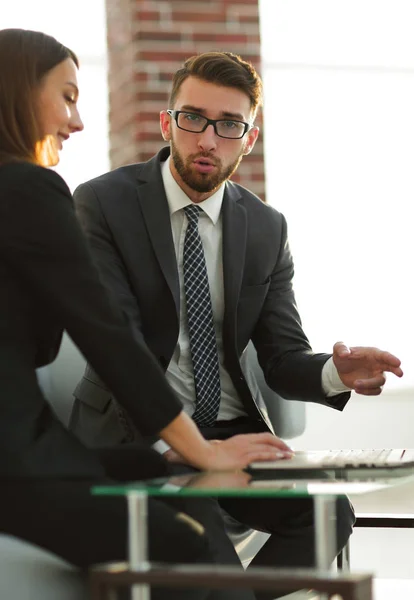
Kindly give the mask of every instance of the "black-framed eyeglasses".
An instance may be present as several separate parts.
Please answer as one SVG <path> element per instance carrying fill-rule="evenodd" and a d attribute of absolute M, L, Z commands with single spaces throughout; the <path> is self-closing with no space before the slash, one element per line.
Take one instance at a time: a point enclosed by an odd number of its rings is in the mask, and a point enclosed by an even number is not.
<path fill-rule="evenodd" d="M 185 111 L 175 110 L 168 109 L 166 112 L 175 119 L 178 128 L 193 133 L 203 133 L 209 125 L 212 125 L 217 136 L 228 139 L 240 139 L 254 126 L 249 123 L 236 120 L 226 119 L 219 119 L 217 120 L 209 119 L 198 114 Z"/>

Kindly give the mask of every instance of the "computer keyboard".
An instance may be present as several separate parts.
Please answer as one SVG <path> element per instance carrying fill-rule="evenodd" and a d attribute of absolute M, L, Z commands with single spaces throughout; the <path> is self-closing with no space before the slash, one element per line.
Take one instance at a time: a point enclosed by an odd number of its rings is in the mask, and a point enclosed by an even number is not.
<path fill-rule="evenodd" d="M 327 464 L 331 463 L 337 465 L 349 466 L 347 465 L 360 467 L 365 466 L 369 467 L 376 466 L 386 466 L 401 461 L 401 462 L 406 461 L 408 457 L 405 454 L 406 450 L 378 449 L 353 449 L 349 450 L 344 449 L 340 450 L 331 450 L 327 452 L 324 458 L 324 463 Z"/>

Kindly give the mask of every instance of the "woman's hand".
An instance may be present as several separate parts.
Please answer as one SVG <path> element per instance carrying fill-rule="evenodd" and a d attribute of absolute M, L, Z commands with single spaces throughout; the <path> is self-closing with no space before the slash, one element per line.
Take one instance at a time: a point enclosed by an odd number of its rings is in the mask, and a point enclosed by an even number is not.
<path fill-rule="evenodd" d="M 243 469 L 252 462 L 290 458 L 293 454 L 292 450 L 279 438 L 270 433 L 244 434 L 234 436 L 219 443 L 215 440 L 210 442 L 205 440 L 191 418 L 182 411 L 169 425 L 160 432 L 160 436 L 171 448 L 170 456 L 166 458 L 172 462 L 183 462 L 204 470 L 224 470 Z"/>
<path fill-rule="evenodd" d="M 252 462 L 291 458 L 294 452 L 279 438 L 270 433 L 259 433 L 257 434 L 248 434 L 236 435 L 217 444 L 217 440 L 210 441 L 210 452 L 204 465 L 203 468 L 207 470 L 228 470 L 244 468 Z"/>

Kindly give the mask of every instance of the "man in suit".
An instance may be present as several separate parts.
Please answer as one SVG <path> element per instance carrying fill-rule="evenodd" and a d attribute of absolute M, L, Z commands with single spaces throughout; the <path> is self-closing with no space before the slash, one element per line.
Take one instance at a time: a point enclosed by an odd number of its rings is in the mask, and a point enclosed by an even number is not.
<path fill-rule="evenodd" d="M 252 66 L 234 54 L 214 52 L 191 57 L 174 76 L 169 108 L 160 113 L 161 134 L 169 145 L 148 162 L 123 167 L 80 186 L 74 194 L 77 212 L 105 284 L 114 291 L 136 335 L 143 340 L 165 370 L 168 381 L 207 439 L 223 439 L 241 432 L 274 431 L 247 359 L 246 346 L 253 341 L 268 385 L 284 397 L 314 402 L 342 411 L 353 390 L 366 395 L 380 394 L 387 370 L 402 376 L 399 359 L 375 348 L 348 348 L 341 342 L 335 344 L 333 354 L 314 354 L 302 329 L 292 287 L 293 270 L 285 218 L 246 189 L 228 180 L 244 156 L 250 153 L 260 132 L 253 122 L 261 102 L 261 81 Z M 256 565 L 309 565 L 313 563 L 312 503 L 308 501 L 260 500 L 221 501 L 230 514 L 246 524 L 273 534 L 252 562 Z M 87 443 L 120 442 L 133 437 L 126 413 L 121 414 L 110 394 L 89 368 L 77 388 L 72 426 Z M 338 550 L 345 544 L 352 530 L 353 515 L 348 503 L 341 502 L 338 513 Z M 154 444 L 171 461 L 181 460 L 170 449 Z"/>

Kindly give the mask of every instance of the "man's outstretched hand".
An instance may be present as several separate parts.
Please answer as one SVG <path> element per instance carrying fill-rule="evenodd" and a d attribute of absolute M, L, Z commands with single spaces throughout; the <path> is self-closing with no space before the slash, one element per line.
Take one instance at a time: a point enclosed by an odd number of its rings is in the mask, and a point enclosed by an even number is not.
<path fill-rule="evenodd" d="M 373 347 L 348 347 L 342 342 L 337 342 L 333 348 L 333 360 L 341 380 L 346 386 L 354 390 L 356 393 L 366 395 L 379 395 L 386 380 L 386 372 L 390 372 L 399 377 L 403 377 L 403 372 L 400 366 L 401 362 L 397 357 L 386 351 Z"/>

